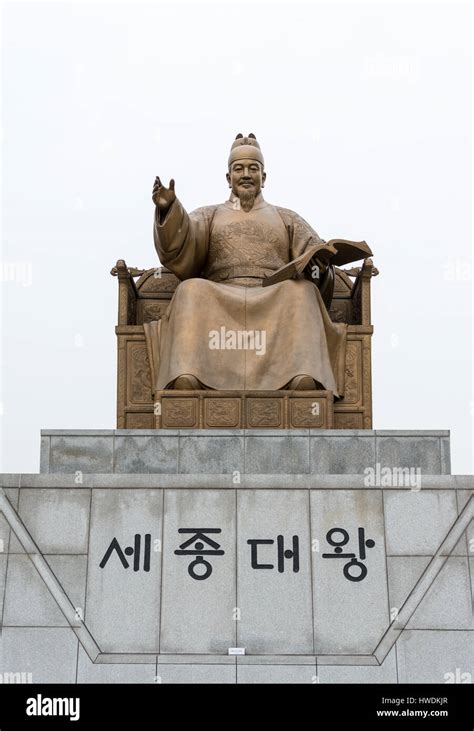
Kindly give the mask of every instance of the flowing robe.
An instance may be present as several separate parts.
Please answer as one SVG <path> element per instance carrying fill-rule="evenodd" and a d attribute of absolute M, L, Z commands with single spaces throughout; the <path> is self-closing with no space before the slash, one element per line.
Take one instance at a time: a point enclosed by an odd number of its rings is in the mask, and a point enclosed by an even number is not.
<path fill-rule="evenodd" d="M 251 211 L 243 211 L 236 196 L 222 204 L 200 208 L 188 214 L 176 198 L 162 221 L 158 209 L 155 214 L 154 241 L 160 261 L 181 280 L 161 321 L 145 326 L 156 391 L 170 387 L 175 379 L 182 374 L 192 374 L 208 388 L 220 390 L 277 390 L 285 387 L 295 375 L 308 374 L 337 397 L 343 396 L 345 350 L 347 325 L 331 321 L 316 284 L 304 278 L 288 280 L 263 288 L 262 280 L 321 240 L 305 220 L 291 210 L 268 204 L 260 192 Z"/>

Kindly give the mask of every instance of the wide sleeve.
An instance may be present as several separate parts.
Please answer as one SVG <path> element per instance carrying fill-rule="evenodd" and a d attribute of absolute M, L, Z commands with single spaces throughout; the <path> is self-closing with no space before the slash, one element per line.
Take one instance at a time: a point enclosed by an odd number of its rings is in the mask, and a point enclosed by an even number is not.
<path fill-rule="evenodd" d="M 290 260 L 299 257 L 310 246 L 325 243 L 305 219 L 293 211 L 289 209 L 280 208 L 279 211 L 287 229 L 289 237 L 290 249 Z"/>
<path fill-rule="evenodd" d="M 213 206 L 200 208 L 188 214 L 177 197 L 161 222 L 158 207 L 155 211 L 154 232 L 154 241 L 156 250 L 161 263 L 168 268 L 181 280 L 200 276 L 207 258 L 209 248 L 210 226 L 215 209 Z"/>
<path fill-rule="evenodd" d="M 326 243 L 304 219 L 292 210 L 288 209 L 279 208 L 279 212 L 286 226 L 289 238 L 290 250 L 290 260 L 294 259 L 303 254 L 308 247 Z M 320 291 L 324 303 L 327 309 L 329 309 L 333 295 L 334 287 L 334 270 L 332 266 L 325 267 L 321 275 L 319 269 L 316 277 L 313 269 L 310 276 L 307 272 L 299 276 L 310 278 Z"/>

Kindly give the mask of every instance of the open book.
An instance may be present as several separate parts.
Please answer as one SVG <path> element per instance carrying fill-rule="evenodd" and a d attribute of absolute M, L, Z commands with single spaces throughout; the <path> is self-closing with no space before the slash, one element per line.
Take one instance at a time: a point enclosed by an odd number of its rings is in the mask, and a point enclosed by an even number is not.
<path fill-rule="evenodd" d="M 365 241 L 357 242 L 341 239 L 333 239 L 328 242 L 311 246 L 304 253 L 264 279 L 262 283 L 264 287 L 292 278 L 304 272 L 311 280 L 314 266 L 324 269 L 330 264 L 339 266 L 367 258 L 373 253 Z"/>

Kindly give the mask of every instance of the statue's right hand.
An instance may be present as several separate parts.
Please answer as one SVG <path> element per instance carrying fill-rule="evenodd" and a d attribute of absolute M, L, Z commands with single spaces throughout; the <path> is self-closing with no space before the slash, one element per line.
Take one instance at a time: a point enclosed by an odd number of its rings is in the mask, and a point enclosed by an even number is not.
<path fill-rule="evenodd" d="M 169 189 L 162 185 L 160 178 L 157 176 L 153 187 L 152 200 L 162 213 L 165 213 L 171 206 L 176 197 L 175 190 L 175 183 L 174 179 L 170 179 Z"/>

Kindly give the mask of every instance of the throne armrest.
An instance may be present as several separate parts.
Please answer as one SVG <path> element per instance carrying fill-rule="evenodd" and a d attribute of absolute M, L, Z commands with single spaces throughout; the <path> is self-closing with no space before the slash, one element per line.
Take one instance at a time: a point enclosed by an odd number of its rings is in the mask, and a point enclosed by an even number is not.
<path fill-rule="evenodd" d="M 118 325 L 136 325 L 137 309 L 138 292 L 133 277 L 141 274 L 143 270 L 138 270 L 133 268 L 129 269 L 124 260 L 118 260 L 116 266 L 112 268 L 111 272 L 112 276 L 117 276 L 119 285 L 118 308 Z"/>
<path fill-rule="evenodd" d="M 351 297 L 353 305 L 353 312 L 354 322 L 363 325 L 371 325 L 371 304 L 370 281 L 372 277 L 378 275 L 379 271 L 373 264 L 372 259 L 368 258 L 363 263 L 362 267 L 350 270 L 347 273 L 352 275 L 358 273 L 352 290 Z"/>

